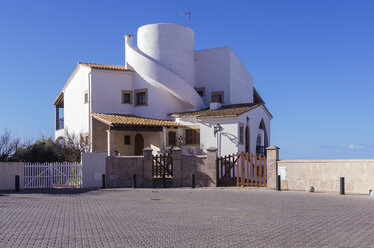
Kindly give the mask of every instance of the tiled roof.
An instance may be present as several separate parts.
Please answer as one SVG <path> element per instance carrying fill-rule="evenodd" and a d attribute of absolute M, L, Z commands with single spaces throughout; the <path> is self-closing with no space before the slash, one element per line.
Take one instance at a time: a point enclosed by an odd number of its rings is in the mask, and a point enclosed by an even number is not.
<path fill-rule="evenodd" d="M 166 126 L 175 127 L 183 127 L 185 126 L 177 122 L 169 120 L 162 120 L 150 118 L 141 117 L 134 115 L 115 114 L 93 113 L 93 117 L 97 119 L 101 120 L 112 126 L 145 126 L 162 127 Z"/>
<path fill-rule="evenodd" d="M 203 109 L 198 111 L 182 112 L 173 113 L 169 114 L 174 117 L 183 117 L 190 116 L 203 117 L 201 118 L 208 117 L 224 117 L 237 116 L 242 114 L 263 104 L 251 103 L 246 103 L 244 104 L 238 104 L 224 105 L 219 109 L 215 110 L 211 110 L 208 108 Z"/>
<path fill-rule="evenodd" d="M 87 66 L 91 68 L 98 69 L 110 70 L 125 71 L 133 71 L 133 69 L 128 69 L 123 65 L 111 65 L 105 64 L 87 63 L 80 62 L 77 64 Z"/>

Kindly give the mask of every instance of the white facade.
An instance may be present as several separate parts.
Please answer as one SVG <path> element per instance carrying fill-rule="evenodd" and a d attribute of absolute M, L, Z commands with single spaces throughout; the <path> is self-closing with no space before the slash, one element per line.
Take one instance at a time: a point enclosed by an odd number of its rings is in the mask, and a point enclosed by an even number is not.
<path fill-rule="evenodd" d="M 262 139 L 262 146 L 270 144 L 270 121 L 272 117 L 265 107 L 263 102 L 259 102 L 254 108 L 235 116 L 225 114 L 217 116 L 203 117 L 197 115 L 175 117 L 172 113 L 209 109 L 209 105 L 213 100 L 222 99 L 223 106 L 229 107 L 233 104 L 255 104 L 254 93 L 252 77 L 240 61 L 231 48 L 227 47 L 194 51 L 194 33 L 192 29 L 184 26 L 173 24 L 150 24 L 139 28 L 137 35 L 137 47 L 134 46 L 132 35 L 125 35 L 126 57 L 126 64 L 121 66 L 79 63 L 55 102 L 56 107 L 64 107 L 64 128 L 76 133 L 87 134 L 91 142 L 91 151 L 98 146 L 102 151 L 108 144 L 108 140 L 101 140 L 107 136 L 104 132 L 107 124 L 109 132 L 111 128 L 108 123 L 102 123 L 97 128 L 92 116 L 93 113 L 121 114 L 175 121 L 190 127 L 198 128 L 200 133 L 200 144 L 187 145 L 182 144 L 186 152 L 195 152 L 204 151 L 210 147 L 218 147 L 221 155 L 246 150 L 245 145 L 240 140 L 240 127 L 249 127 L 250 149 L 252 153 L 256 152 L 256 139 L 260 132 Z M 126 155 L 132 155 L 133 147 L 122 147 L 123 140 L 121 135 L 129 135 L 132 141 L 137 133 L 144 133 L 144 137 L 152 137 L 144 141 L 144 145 L 151 146 L 157 151 L 162 151 L 168 148 L 166 136 L 170 130 L 164 127 L 162 133 L 147 133 L 142 130 L 134 131 L 125 128 L 120 131 L 116 131 L 115 146 Z M 146 104 L 137 105 L 137 95 L 138 91 L 144 91 L 146 96 Z M 131 92 L 131 103 L 123 103 L 123 92 Z M 56 125 L 56 139 L 62 136 L 61 125 Z M 223 129 L 215 135 L 213 127 L 219 124 Z M 178 130 L 177 135 L 183 139 L 184 134 L 183 130 Z M 92 145 L 93 142 L 103 142 L 103 144 Z M 232 105 L 233 110 L 240 107 Z"/>

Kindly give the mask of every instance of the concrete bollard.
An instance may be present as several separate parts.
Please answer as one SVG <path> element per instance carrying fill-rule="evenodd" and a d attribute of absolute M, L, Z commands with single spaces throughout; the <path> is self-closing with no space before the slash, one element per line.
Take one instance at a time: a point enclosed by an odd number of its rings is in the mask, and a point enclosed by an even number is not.
<path fill-rule="evenodd" d="M 311 193 L 315 191 L 315 188 L 312 186 L 310 186 L 306 188 L 306 192 L 310 192 Z"/>
<path fill-rule="evenodd" d="M 276 189 L 277 191 L 281 191 L 281 176 L 279 175 L 277 175 L 276 180 Z"/>
<path fill-rule="evenodd" d="M 105 175 L 104 173 L 102 176 L 102 189 L 105 189 L 106 185 L 106 183 L 105 180 L 106 182 L 105 178 L 106 180 Z"/>
<path fill-rule="evenodd" d="M 374 191 L 370 189 L 369 191 L 369 195 L 370 197 L 374 197 Z"/>
<path fill-rule="evenodd" d="M 137 188 L 136 181 L 136 174 L 133 174 L 132 181 L 132 188 Z"/>
<path fill-rule="evenodd" d="M 345 182 L 344 177 L 340 177 L 340 195 L 345 195 Z"/>
<path fill-rule="evenodd" d="M 166 188 L 166 176 L 164 172 L 162 175 L 162 187 L 165 188 Z"/>
<path fill-rule="evenodd" d="M 19 175 L 16 175 L 15 178 L 15 191 L 19 192 L 20 190 L 20 179 Z"/>

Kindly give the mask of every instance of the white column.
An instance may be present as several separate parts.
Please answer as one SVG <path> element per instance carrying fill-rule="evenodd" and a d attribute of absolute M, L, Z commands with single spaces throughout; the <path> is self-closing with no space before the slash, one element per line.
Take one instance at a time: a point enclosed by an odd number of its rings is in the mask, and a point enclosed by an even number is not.
<path fill-rule="evenodd" d="M 177 145 L 179 147 L 181 147 L 181 145 L 179 145 L 179 142 L 183 136 L 183 131 L 182 127 L 178 127 Z"/>
<path fill-rule="evenodd" d="M 163 132 L 162 130 L 163 134 L 163 149 L 165 152 L 167 144 L 166 141 L 166 127 L 163 127 Z"/>
<path fill-rule="evenodd" d="M 115 149 L 114 145 L 115 139 L 115 132 L 116 131 L 108 129 L 110 130 L 107 130 L 107 146 L 108 156 L 114 156 L 115 154 Z"/>

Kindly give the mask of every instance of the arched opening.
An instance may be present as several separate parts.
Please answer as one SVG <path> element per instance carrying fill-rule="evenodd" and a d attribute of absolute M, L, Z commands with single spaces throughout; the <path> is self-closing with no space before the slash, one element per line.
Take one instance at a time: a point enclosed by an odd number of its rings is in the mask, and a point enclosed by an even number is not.
<path fill-rule="evenodd" d="M 137 135 L 136 133 L 135 140 L 135 154 L 136 156 L 140 156 L 143 155 L 144 144 L 144 140 L 143 136 L 139 133 Z"/>
<path fill-rule="evenodd" d="M 249 153 L 250 151 L 250 132 L 249 127 L 247 124 L 245 131 L 245 149 L 246 153 Z"/>
<path fill-rule="evenodd" d="M 65 145 L 65 141 L 64 137 L 61 136 L 56 139 L 56 143 L 61 144 L 59 145 L 63 146 Z"/>
<path fill-rule="evenodd" d="M 265 148 L 268 147 L 268 137 L 265 124 L 263 118 L 260 123 L 257 135 L 256 142 L 256 154 L 264 156 L 266 156 L 266 152 Z"/>

